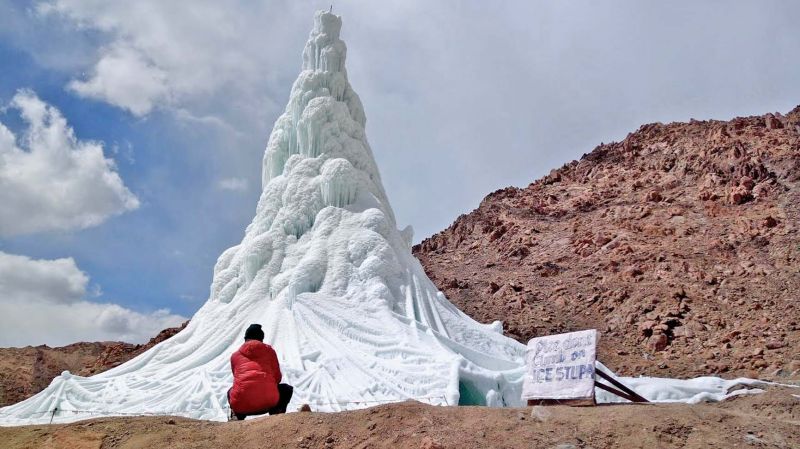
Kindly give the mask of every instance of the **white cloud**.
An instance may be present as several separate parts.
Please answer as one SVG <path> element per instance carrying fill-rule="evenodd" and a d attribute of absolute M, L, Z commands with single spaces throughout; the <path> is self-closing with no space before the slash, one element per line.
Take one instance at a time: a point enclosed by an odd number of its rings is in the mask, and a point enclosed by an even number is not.
<path fill-rule="evenodd" d="M 233 191 L 240 192 L 246 191 L 248 187 L 248 183 L 246 179 L 233 177 L 233 178 L 222 179 L 218 183 L 218 187 L 223 190 Z"/>
<path fill-rule="evenodd" d="M 156 104 L 164 101 L 168 96 L 168 88 L 166 84 L 166 74 L 147 60 L 141 53 L 134 49 L 122 46 L 115 46 L 104 51 L 101 59 L 97 62 L 89 79 L 85 81 L 73 80 L 68 84 L 68 88 L 81 96 L 105 101 L 120 108 L 128 110 L 136 116 L 142 116 L 148 114 Z"/>
<path fill-rule="evenodd" d="M 523 185 L 604 142 L 620 139 L 645 122 L 695 118 L 722 118 L 774 110 L 785 111 L 796 105 L 800 64 L 793 57 L 800 42 L 800 33 L 792 18 L 797 15 L 800 2 L 783 2 L 782 8 L 768 8 L 754 2 L 732 2 L 723 12 L 712 2 L 694 2 L 691 15 L 680 2 L 591 1 L 547 2 L 513 1 L 497 5 L 484 2 L 393 0 L 374 2 L 340 0 L 333 10 L 344 17 L 343 36 L 348 45 L 348 72 L 365 105 L 369 119 L 367 131 L 400 223 L 411 222 L 423 237 L 448 225 L 455 216 L 475 207 L 485 193 L 510 184 Z M 98 31 L 105 48 L 132 48 L 164 74 L 167 108 L 189 111 L 181 117 L 216 117 L 252 140 L 212 143 L 234 159 L 226 173 L 245 173 L 253 165 L 250 151 L 259 147 L 283 104 L 301 61 L 299 57 L 315 8 L 328 8 L 330 2 L 216 0 L 110 2 L 95 0 L 47 0 L 39 3 L 39 16 Z M 427 191 L 441 192 L 448 202 L 425 200 Z M 128 82 L 110 73 L 103 82 L 109 85 Z M 88 67 L 97 67 L 105 56 L 102 50 Z M 191 132 L 206 125 L 190 122 Z M 675 33 L 673 23 L 681 23 L 681 33 Z"/>
<path fill-rule="evenodd" d="M 133 2 L 106 2 L 91 0 L 48 0 L 37 3 L 36 10 L 41 18 L 64 18 L 81 28 L 97 31 L 107 43 L 98 53 L 86 79 L 71 81 L 68 87 L 80 95 L 104 101 L 141 116 L 158 107 L 165 107 L 175 112 L 182 109 L 191 111 L 191 116 L 202 117 L 217 115 L 229 123 L 237 123 L 244 118 L 262 124 L 264 107 L 271 103 L 267 87 L 287 70 L 275 64 L 275 56 L 282 55 L 296 62 L 290 72 L 295 72 L 300 63 L 299 53 L 314 9 L 296 2 L 264 2 L 236 1 L 223 4 L 213 0 L 172 1 L 144 0 Z M 286 30 L 297 30 L 298 42 L 289 46 L 285 45 Z M 282 19 L 265 23 L 265 17 Z"/>
<path fill-rule="evenodd" d="M 40 260 L 0 252 L 0 343 L 0 347 L 47 344 L 53 346 L 63 345 L 78 341 L 97 341 L 118 340 L 139 343 L 146 341 L 165 328 L 176 326 L 187 319 L 163 309 L 148 313 L 140 313 L 116 304 L 92 302 L 86 299 L 89 276 L 79 269 L 72 258 L 49 260 Z"/>
<path fill-rule="evenodd" d="M 56 108 L 44 102 L 30 90 L 20 90 L 13 98 L 9 108 L 17 109 L 28 128 L 18 138 L 4 124 L 0 123 L 0 211 L 0 237 L 50 231 L 63 231 L 81 229 L 98 225 L 110 217 L 139 207 L 139 200 L 124 184 L 117 172 L 114 161 L 104 157 L 102 143 L 78 140 L 66 120 Z"/>
<path fill-rule="evenodd" d="M 25 256 L 15 255 L 0 252 L 0 300 L 11 298 L 19 301 L 28 302 L 73 303 L 83 299 L 86 293 L 89 277 L 79 269 L 72 258 L 66 258 L 51 260 L 35 260 Z"/>

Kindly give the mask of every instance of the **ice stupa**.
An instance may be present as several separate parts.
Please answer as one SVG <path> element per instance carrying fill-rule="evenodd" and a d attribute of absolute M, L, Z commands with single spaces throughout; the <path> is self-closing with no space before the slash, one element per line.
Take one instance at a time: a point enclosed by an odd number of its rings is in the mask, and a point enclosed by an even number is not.
<path fill-rule="evenodd" d="M 340 39 L 341 17 L 319 11 L 303 54 L 303 69 L 293 86 L 285 113 L 276 121 L 263 158 L 263 189 L 255 216 L 240 244 L 225 251 L 216 263 L 209 299 L 183 331 L 123 365 L 87 379 L 64 372 L 40 393 L 20 403 L 0 409 L 0 425 L 74 421 L 98 416 L 168 414 L 211 420 L 228 419 L 226 392 L 232 381 L 229 358 L 242 342 L 244 329 L 251 323 L 262 323 L 267 341 L 277 349 L 286 381 L 296 387 L 290 410 L 309 403 L 314 410 L 335 411 L 410 399 L 438 405 L 477 404 L 496 406 L 519 405 L 524 368 L 525 346 L 502 335 L 501 323 L 486 325 L 474 321 L 452 305 L 432 283 L 410 251 L 410 228 L 399 232 L 364 131 L 365 115 L 359 98 L 349 84 L 345 67 L 346 46 Z M 714 381 L 650 381 L 638 379 L 632 384 L 651 399 L 679 400 L 709 394 L 723 395 L 727 384 Z"/>
<path fill-rule="evenodd" d="M 216 263 L 209 299 L 182 332 L 121 366 L 88 379 L 64 373 L 45 390 L 24 402 L 0 410 L 0 421 L 54 422 L 84 419 L 94 413 L 104 415 L 162 413 L 224 421 L 228 415 L 226 393 L 232 382 L 229 358 L 242 342 L 243 330 L 251 323 L 262 323 L 267 341 L 277 349 L 286 381 L 295 386 L 294 404 L 310 404 L 313 409 L 334 411 L 414 398 L 432 404 L 462 404 L 510 405 L 519 403 L 525 347 L 502 335 L 501 324 L 480 325 L 453 306 L 432 283 L 410 251 L 411 228 L 399 232 L 365 133 L 365 116 L 361 102 L 349 84 L 345 67 L 346 45 L 339 37 L 341 18 L 328 12 L 318 12 L 303 54 L 302 72 L 294 83 L 286 109 L 275 124 L 263 158 L 263 189 L 255 216 L 240 244 L 225 251 Z"/>

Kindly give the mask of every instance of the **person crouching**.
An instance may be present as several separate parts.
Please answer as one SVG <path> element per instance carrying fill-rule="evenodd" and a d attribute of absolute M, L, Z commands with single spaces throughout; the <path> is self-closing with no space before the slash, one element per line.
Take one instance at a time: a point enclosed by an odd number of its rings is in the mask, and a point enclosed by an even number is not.
<path fill-rule="evenodd" d="M 244 336 L 245 342 L 231 357 L 231 367 L 234 379 L 233 385 L 228 391 L 228 399 L 232 412 L 236 419 L 243 420 L 246 416 L 268 414 L 280 414 L 285 412 L 293 394 L 293 386 L 281 383 L 282 375 L 275 350 L 269 345 L 263 343 L 264 333 L 260 324 L 251 324 L 247 329 Z"/>

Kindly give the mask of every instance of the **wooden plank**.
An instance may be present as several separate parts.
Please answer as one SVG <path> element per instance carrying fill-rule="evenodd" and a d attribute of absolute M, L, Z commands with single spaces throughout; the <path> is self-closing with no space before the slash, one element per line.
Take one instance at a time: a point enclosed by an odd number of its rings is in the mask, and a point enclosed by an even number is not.
<path fill-rule="evenodd" d="M 623 398 L 632 402 L 639 402 L 634 398 L 626 393 L 618 390 L 605 384 L 600 382 L 596 382 L 595 385 L 596 387 Z"/>
<path fill-rule="evenodd" d="M 647 403 L 649 401 L 631 389 L 615 379 L 596 367 L 595 370 L 595 374 L 612 384 L 613 386 L 626 393 L 626 396 L 621 395 L 612 391 L 607 390 L 606 388 L 600 387 L 600 388 L 618 395 L 633 402 L 642 402 Z M 600 383 L 596 382 L 597 387 L 601 385 Z"/>

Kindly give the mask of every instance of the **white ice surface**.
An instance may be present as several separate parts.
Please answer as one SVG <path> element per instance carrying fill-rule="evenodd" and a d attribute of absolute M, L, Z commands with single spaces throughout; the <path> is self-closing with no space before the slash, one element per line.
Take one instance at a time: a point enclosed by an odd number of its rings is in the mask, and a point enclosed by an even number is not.
<path fill-rule="evenodd" d="M 166 414 L 221 421 L 228 419 L 226 392 L 232 381 L 228 358 L 241 345 L 244 329 L 251 323 L 262 323 L 267 341 L 277 349 L 286 381 L 296 387 L 290 411 L 307 402 L 314 410 L 336 411 L 410 399 L 438 405 L 479 404 L 494 406 L 519 406 L 526 346 L 502 335 L 499 323 L 479 324 L 460 311 L 437 290 L 410 251 L 411 228 L 399 232 L 364 131 L 365 115 L 359 98 L 348 82 L 345 67 L 346 46 L 339 38 L 341 17 L 319 11 L 303 54 L 303 69 L 293 86 L 285 113 L 276 121 L 263 158 L 263 189 L 255 216 L 240 244 L 223 252 L 216 263 L 209 299 L 182 332 L 124 364 L 88 379 L 64 373 L 40 393 L 20 403 L 0 409 L 0 425 L 74 421 L 98 416 Z M 642 378 L 624 380 L 648 398 L 673 401 L 723 398 L 728 384 L 719 379 L 706 378 L 687 381 Z"/>
<path fill-rule="evenodd" d="M 717 377 L 700 377 L 692 379 L 680 379 L 645 377 L 622 377 L 614 375 L 608 368 L 598 362 L 597 363 L 604 371 L 645 398 L 652 402 L 681 402 L 693 404 L 704 402 L 712 402 L 721 401 L 736 395 L 760 393 L 764 391 L 757 387 L 769 385 L 769 382 L 745 378 L 727 380 Z M 597 403 L 624 402 L 628 401 L 596 387 L 595 392 Z M 733 387 L 744 387 L 737 389 Z M 600 381 L 609 384 L 601 379 Z"/>

